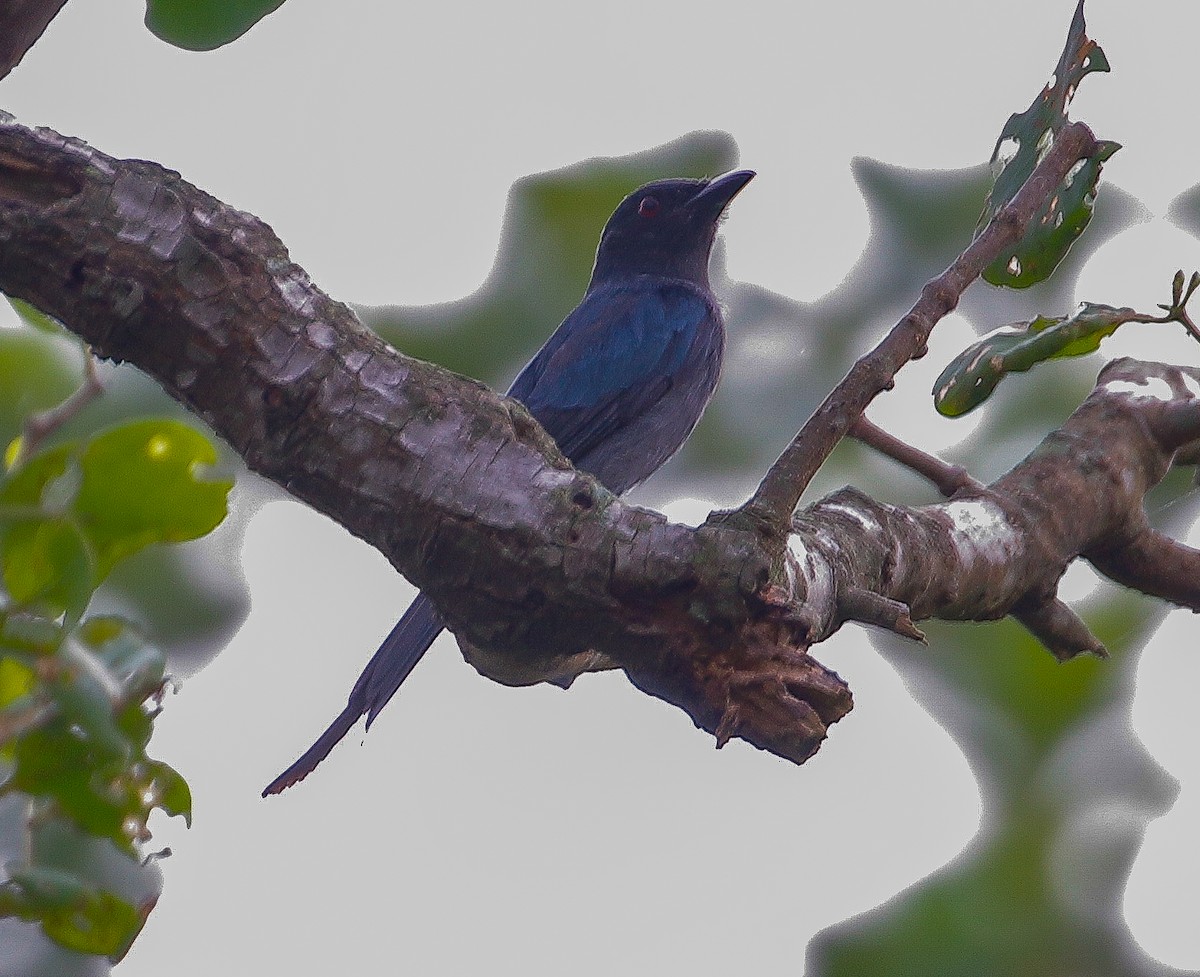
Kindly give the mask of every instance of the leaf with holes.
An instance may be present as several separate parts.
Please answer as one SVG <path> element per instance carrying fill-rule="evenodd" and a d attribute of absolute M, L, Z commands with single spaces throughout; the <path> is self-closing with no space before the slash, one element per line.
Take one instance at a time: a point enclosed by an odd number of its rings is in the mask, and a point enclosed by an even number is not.
<path fill-rule="evenodd" d="M 1049 82 L 1025 112 L 1011 115 L 998 138 L 992 157 L 993 168 L 1000 166 L 977 227 L 977 233 L 1014 197 L 1052 145 L 1054 138 L 1067 124 L 1067 109 L 1082 78 L 1094 71 L 1109 71 L 1109 64 L 1101 46 L 1086 36 L 1083 0 L 1079 0 L 1063 52 Z M 1113 141 L 1099 141 L 1093 154 L 1077 163 L 1058 190 L 1043 203 L 1018 245 L 1000 257 L 982 273 L 990 284 L 1024 288 L 1048 278 L 1091 220 L 1097 184 L 1103 164 L 1121 147 Z M 1011 142 L 1017 145 L 1011 158 L 1003 159 L 1001 150 Z"/>
<path fill-rule="evenodd" d="M 1008 372 L 1025 372 L 1044 360 L 1084 355 L 1096 350 L 1102 340 L 1126 322 L 1145 318 L 1130 308 L 1116 308 L 1101 304 L 1085 303 L 1070 317 L 1039 317 L 1031 322 L 1017 323 L 997 329 L 963 351 L 942 372 L 935 383 L 933 394 L 937 411 L 947 417 L 961 416 L 983 403 Z"/>

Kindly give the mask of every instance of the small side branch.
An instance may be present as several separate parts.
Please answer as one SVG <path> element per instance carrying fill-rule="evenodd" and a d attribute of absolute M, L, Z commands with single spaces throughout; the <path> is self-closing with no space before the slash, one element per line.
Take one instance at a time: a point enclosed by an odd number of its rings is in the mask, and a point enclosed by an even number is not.
<path fill-rule="evenodd" d="M 944 497 L 949 498 L 964 488 L 977 494 L 985 490 L 983 484 L 974 478 L 961 466 L 950 464 L 895 437 L 862 415 L 854 423 L 849 432 L 850 436 L 915 472 L 932 483 Z"/>
<path fill-rule="evenodd" d="M 892 631 L 903 637 L 924 643 L 925 635 L 913 624 L 909 608 L 903 603 L 863 589 L 848 587 L 838 598 L 838 612 L 841 619 L 881 627 Z"/>
<path fill-rule="evenodd" d="M 1000 210 L 973 242 L 943 273 L 926 284 L 917 302 L 875 349 L 859 359 L 811 417 L 767 473 L 743 512 L 781 538 L 786 533 L 792 513 L 812 478 L 875 397 L 892 383 L 899 370 L 909 361 L 923 354 L 933 326 L 956 307 L 963 292 L 1004 250 L 1018 243 L 1043 201 L 1060 185 L 1077 161 L 1095 152 L 1096 138 L 1085 124 L 1076 122 L 1062 130 L 1049 152 L 1010 203 Z"/>
<path fill-rule="evenodd" d="M 103 393 L 104 387 L 96 368 L 96 361 L 90 348 L 85 346 L 83 350 L 84 360 L 84 383 L 59 404 L 45 411 L 29 416 L 24 423 L 20 443 L 11 466 L 15 467 L 37 452 L 43 442 Z"/>
<path fill-rule="evenodd" d="M 1062 663 L 1084 653 L 1090 653 L 1102 658 L 1108 658 L 1107 651 L 1082 620 L 1071 608 L 1056 597 L 1031 607 L 1014 609 L 1013 616 L 1023 625 Z"/>
<path fill-rule="evenodd" d="M 1119 548 L 1084 554 L 1086 558 L 1103 574 L 1124 585 L 1195 611 L 1200 607 L 1200 551 L 1179 542 L 1147 526 L 1141 533 Z"/>

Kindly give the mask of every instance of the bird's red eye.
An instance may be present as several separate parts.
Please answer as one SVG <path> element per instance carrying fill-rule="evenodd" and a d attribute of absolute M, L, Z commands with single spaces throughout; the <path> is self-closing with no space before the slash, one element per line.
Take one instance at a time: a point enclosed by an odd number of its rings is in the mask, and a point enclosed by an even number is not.
<path fill-rule="evenodd" d="M 647 218 L 653 217 L 660 211 L 660 204 L 657 198 L 650 196 L 646 196 L 639 201 L 638 212 L 639 216 Z"/>

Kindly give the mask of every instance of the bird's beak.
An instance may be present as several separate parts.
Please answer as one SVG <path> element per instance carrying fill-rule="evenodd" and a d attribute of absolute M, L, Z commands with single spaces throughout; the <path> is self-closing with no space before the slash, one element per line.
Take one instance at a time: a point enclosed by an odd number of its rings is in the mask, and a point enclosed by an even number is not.
<path fill-rule="evenodd" d="M 714 220 L 721 215 L 730 202 L 750 181 L 757 174 L 751 170 L 737 170 L 714 178 L 694 197 L 689 201 L 688 206 L 703 212 Z"/>

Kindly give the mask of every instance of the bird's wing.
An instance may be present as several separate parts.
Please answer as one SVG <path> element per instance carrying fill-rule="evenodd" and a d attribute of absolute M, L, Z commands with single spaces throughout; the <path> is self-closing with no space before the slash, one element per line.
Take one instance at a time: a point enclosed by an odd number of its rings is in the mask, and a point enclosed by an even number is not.
<path fill-rule="evenodd" d="M 670 389 L 701 327 L 716 312 L 701 291 L 681 284 L 641 283 L 631 286 L 606 286 L 592 291 L 566 319 L 515 381 L 508 394 L 524 403 L 570 459 L 578 460 L 658 402 Z"/>

